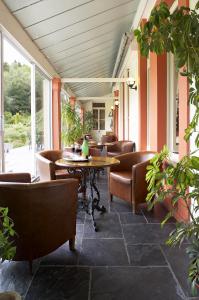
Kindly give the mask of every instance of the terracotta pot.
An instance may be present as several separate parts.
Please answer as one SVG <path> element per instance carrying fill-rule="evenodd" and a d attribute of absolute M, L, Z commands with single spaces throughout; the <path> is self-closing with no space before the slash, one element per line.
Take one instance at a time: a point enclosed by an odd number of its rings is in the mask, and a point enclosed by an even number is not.
<path fill-rule="evenodd" d="M 22 299 L 20 295 L 18 293 L 14 292 L 2 292 L 4 293 L 0 293 L 0 300 L 20 300 Z"/>

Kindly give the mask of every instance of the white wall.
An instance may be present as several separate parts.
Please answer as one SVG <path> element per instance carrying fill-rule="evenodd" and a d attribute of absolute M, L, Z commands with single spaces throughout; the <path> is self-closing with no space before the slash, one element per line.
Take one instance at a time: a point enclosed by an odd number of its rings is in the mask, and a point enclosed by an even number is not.
<path fill-rule="evenodd" d="M 119 137 L 118 135 L 119 140 L 126 139 L 133 140 L 136 144 L 137 149 L 138 147 L 138 91 L 130 89 L 126 84 L 124 85 L 125 93 L 125 112 L 123 117 L 123 89 L 122 84 L 115 86 L 115 89 L 119 89 L 119 97 L 120 95 L 119 104 Z M 133 43 L 132 43 L 127 54 L 127 58 L 125 60 L 124 64 L 121 69 L 119 77 L 127 77 L 127 73 L 129 72 L 129 77 L 133 77 L 136 81 L 137 86 L 138 84 L 138 61 L 137 52 L 135 48 Z M 125 128 L 124 137 L 123 135 L 123 122 L 124 124 Z M 129 92 L 129 102 L 128 99 L 128 90 Z"/>

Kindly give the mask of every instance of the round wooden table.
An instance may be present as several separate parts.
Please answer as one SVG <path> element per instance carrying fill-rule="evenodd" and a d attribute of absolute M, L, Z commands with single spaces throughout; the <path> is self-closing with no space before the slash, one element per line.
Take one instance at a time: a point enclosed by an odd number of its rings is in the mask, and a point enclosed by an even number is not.
<path fill-rule="evenodd" d="M 72 154 L 71 156 L 57 160 L 55 163 L 56 165 L 61 166 L 67 168 L 68 172 L 74 174 L 81 173 L 82 178 L 81 189 L 87 191 L 88 186 L 87 185 L 87 181 L 90 186 L 90 193 L 88 196 L 89 201 L 86 201 L 86 206 L 84 200 L 84 206 L 89 214 L 91 214 L 95 231 L 98 231 L 94 217 L 94 213 L 95 209 L 102 213 L 106 212 L 106 208 L 99 205 L 100 201 L 100 193 L 97 187 L 96 182 L 96 173 L 101 169 L 115 165 L 119 165 L 120 161 L 113 157 L 106 157 L 102 156 L 96 157 L 92 157 L 91 159 L 83 161 L 81 157 L 75 156 L 73 158 Z"/>

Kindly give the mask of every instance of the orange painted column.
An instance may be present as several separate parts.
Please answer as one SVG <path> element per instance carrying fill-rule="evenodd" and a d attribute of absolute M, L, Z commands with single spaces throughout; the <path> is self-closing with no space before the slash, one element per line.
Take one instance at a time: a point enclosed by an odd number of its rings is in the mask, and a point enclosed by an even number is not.
<path fill-rule="evenodd" d="M 69 102 L 72 108 L 75 108 L 76 101 L 76 97 L 72 96 L 70 97 L 69 98 Z"/>
<path fill-rule="evenodd" d="M 138 136 L 139 140 L 138 144 L 139 150 L 143 151 L 147 149 L 147 58 L 143 56 L 142 57 L 139 49 L 138 51 L 138 76 L 139 80 L 138 84 L 139 104 L 139 113 L 138 111 L 139 116 L 138 123 L 139 121 L 138 128 L 139 131 Z M 141 27 L 146 21 L 144 18 L 141 22 Z"/>
<path fill-rule="evenodd" d="M 181 158 L 189 153 L 189 143 L 188 143 L 184 140 L 185 130 L 187 127 L 189 123 L 190 114 L 189 113 L 190 108 L 188 103 L 189 97 L 189 86 L 187 78 L 179 74 L 178 84 L 179 88 L 179 156 L 180 160 Z M 183 201 L 179 201 L 178 204 L 178 209 L 175 216 L 178 220 L 185 220 L 185 221 L 189 220 L 189 214 L 187 209 L 184 205 Z M 178 5 L 179 7 L 184 6 L 189 7 L 189 0 L 178 0 Z"/>
<path fill-rule="evenodd" d="M 61 107 L 60 98 L 61 86 L 61 82 L 60 78 L 53 78 L 52 83 L 52 139 L 53 149 L 57 150 L 60 149 L 61 149 Z"/>
<path fill-rule="evenodd" d="M 185 130 L 187 127 L 189 123 L 189 119 L 190 117 L 189 112 L 190 108 L 188 103 L 189 97 L 189 86 L 187 78 L 179 74 L 178 84 L 179 86 L 179 157 L 181 158 L 189 153 L 189 143 L 188 143 L 184 140 Z M 178 2 L 178 6 L 181 7 L 181 6 L 185 6 L 189 7 L 189 0 L 179 0 Z"/>
<path fill-rule="evenodd" d="M 160 151 L 166 143 L 167 131 L 167 59 L 166 54 L 161 55 L 157 55 L 154 53 L 150 53 L 150 83 L 151 81 L 150 90 L 150 113 L 149 111 L 150 117 L 150 126 L 151 130 L 150 135 L 150 146 L 151 150 L 156 151 Z"/>
<path fill-rule="evenodd" d="M 117 138 L 118 138 L 118 105 L 115 105 L 114 116 L 114 132 Z M 114 96 L 118 98 L 119 96 L 119 90 L 115 90 L 114 92 Z"/>

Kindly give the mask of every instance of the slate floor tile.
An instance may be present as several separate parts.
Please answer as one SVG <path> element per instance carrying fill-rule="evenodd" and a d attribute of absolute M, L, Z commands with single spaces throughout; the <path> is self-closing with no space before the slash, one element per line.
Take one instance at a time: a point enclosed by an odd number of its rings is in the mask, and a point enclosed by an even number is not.
<path fill-rule="evenodd" d="M 28 262 L 13 262 L 5 261 L 2 263 L 0 263 L 0 291 L 15 291 L 19 293 L 23 298 L 25 295 L 33 276 L 30 273 L 29 265 Z M 34 260 L 33 265 L 33 273 L 35 273 L 39 266 L 39 260 Z"/>
<path fill-rule="evenodd" d="M 73 251 L 69 250 L 69 244 L 68 242 L 63 245 L 51 253 L 41 259 L 41 265 L 73 265 L 77 264 L 81 243 L 79 245 L 77 240 L 75 245 L 76 251 Z"/>
<path fill-rule="evenodd" d="M 85 215 L 87 214 L 83 211 L 78 211 L 77 216 L 77 224 L 84 224 L 85 220 Z"/>
<path fill-rule="evenodd" d="M 162 229 L 160 225 L 161 224 L 124 224 L 123 227 L 124 237 L 127 244 L 156 244 L 160 244 L 160 243 L 164 244 L 168 237 L 170 232 L 176 227 L 172 224 L 166 224 Z"/>
<path fill-rule="evenodd" d="M 177 247 L 172 247 L 172 248 L 165 245 L 161 245 L 161 247 L 166 258 L 172 269 L 184 292 L 186 296 L 191 297 L 190 286 L 187 279 L 188 277 L 188 271 L 189 259 L 185 249 L 187 245 L 182 245 L 181 248 Z M 197 297 L 198 295 L 199 297 L 199 291 L 198 293 Z"/>
<path fill-rule="evenodd" d="M 159 245 L 143 245 L 139 244 L 141 245 L 129 245 L 128 244 L 127 249 L 129 256 L 130 260 L 130 264 L 134 266 L 162 266 L 167 265 L 167 264 L 164 257 L 162 253 Z"/>
<path fill-rule="evenodd" d="M 164 219 L 166 216 L 168 212 L 164 206 L 159 204 L 157 204 L 152 211 L 148 211 L 147 209 L 147 205 L 146 207 L 142 209 L 142 211 L 147 220 L 147 222 L 152 223 L 161 223 Z M 166 222 L 169 223 L 176 223 L 176 220 L 172 217 Z"/>
<path fill-rule="evenodd" d="M 35 276 L 30 288 L 26 296 L 25 300 L 74 300 L 79 299 L 84 300 L 88 300 L 89 280 L 90 273 L 88 268 L 70 267 L 40 267 L 38 271 Z"/>
<path fill-rule="evenodd" d="M 110 210 L 113 212 L 132 212 L 132 208 L 130 204 L 129 203 L 114 196 L 112 202 L 110 202 Z"/>
<path fill-rule="evenodd" d="M 98 232 L 95 232 L 92 224 L 93 224 L 90 216 L 88 215 L 87 214 L 84 230 L 84 238 L 123 238 L 121 225 L 119 219 L 118 215 L 114 213 L 109 213 L 107 212 L 103 214 L 96 213 L 95 216 L 96 223 L 99 230 Z"/>
<path fill-rule="evenodd" d="M 82 246 L 82 250 L 80 254 L 79 264 L 81 265 L 102 266 L 113 266 L 128 265 L 128 259 L 126 250 L 123 239 L 83 239 Z"/>
<path fill-rule="evenodd" d="M 142 223 L 146 223 L 146 220 L 144 216 L 142 215 L 132 214 L 134 213 L 131 212 L 127 213 L 120 213 L 120 218 L 121 224 L 130 224 L 134 223 L 137 224 Z"/>
<path fill-rule="evenodd" d="M 106 268 L 93 268 L 92 273 L 91 296 L 91 300 L 107 300 L 111 299 L 118 300 L 148 300 L 146 299 L 155 300 L 181 300 L 185 298 L 180 288 L 174 281 L 169 269 L 166 267 L 141 268 L 137 267 L 108 267 Z"/>

